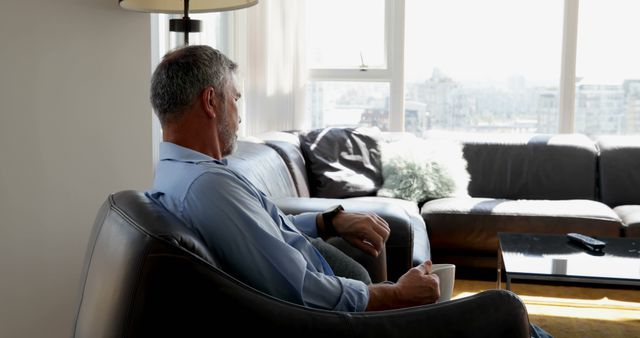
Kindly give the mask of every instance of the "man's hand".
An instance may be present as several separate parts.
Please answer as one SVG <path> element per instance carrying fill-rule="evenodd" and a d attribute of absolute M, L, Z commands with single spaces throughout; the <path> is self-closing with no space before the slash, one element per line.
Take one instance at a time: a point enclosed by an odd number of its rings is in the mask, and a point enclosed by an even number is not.
<path fill-rule="evenodd" d="M 383 249 L 384 245 L 390 234 L 390 229 L 388 223 L 378 215 L 374 214 L 340 212 L 333 218 L 333 225 L 335 232 L 352 245 L 373 256 L 377 257 Z"/>
<path fill-rule="evenodd" d="M 439 279 L 437 275 L 430 273 L 432 265 L 431 261 L 428 260 L 423 263 L 411 269 L 398 279 L 397 283 L 393 284 L 375 284 L 369 285 L 369 302 L 367 306 L 367 311 L 394 309 L 427 304 L 435 303 L 440 296 Z"/>
<path fill-rule="evenodd" d="M 432 263 L 429 259 L 421 264 L 411 269 L 399 278 L 396 284 L 399 290 L 399 299 L 404 301 L 413 305 L 418 305 L 435 303 L 440 296 L 439 277 L 435 274 L 431 274 Z"/>

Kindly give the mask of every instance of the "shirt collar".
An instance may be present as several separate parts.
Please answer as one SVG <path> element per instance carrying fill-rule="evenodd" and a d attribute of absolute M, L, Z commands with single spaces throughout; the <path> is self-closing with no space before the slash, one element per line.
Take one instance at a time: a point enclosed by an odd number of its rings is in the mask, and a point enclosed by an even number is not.
<path fill-rule="evenodd" d="M 169 142 L 161 142 L 159 149 L 159 155 L 160 161 L 175 161 L 191 163 L 197 164 L 199 163 L 212 162 L 220 164 L 226 165 L 227 163 L 226 159 L 218 160 L 209 156 L 189 148 L 183 147 L 179 145 Z"/>

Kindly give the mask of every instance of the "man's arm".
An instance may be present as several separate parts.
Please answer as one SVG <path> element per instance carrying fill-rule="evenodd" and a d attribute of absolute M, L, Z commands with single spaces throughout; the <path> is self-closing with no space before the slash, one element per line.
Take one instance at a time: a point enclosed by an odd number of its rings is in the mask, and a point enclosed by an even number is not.
<path fill-rule="evenodd" d="M 184 209 L 188 222 L 196 226 L 213 252 L 220 258 L 226 271 L 250 285 L 275 297 L 310 307 L 344 311 L 363 311 L 366 307 L 368 296 L 367 286 L 362 282 L 334 276 L 326 270 L 321 257 L 317 252 L 299 233 L 293 224 L 284 222 L 285 218 L 275 205 L 249 183 L 224 172 L 207 172 L 194 181 L 185 200 Z"/>

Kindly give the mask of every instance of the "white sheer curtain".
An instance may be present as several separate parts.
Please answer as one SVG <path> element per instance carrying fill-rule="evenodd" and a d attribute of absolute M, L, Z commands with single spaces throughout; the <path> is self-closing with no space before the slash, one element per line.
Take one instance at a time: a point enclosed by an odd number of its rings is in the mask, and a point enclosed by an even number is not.
<path fill-rule="evenodd" d="M 242 83 L 240 83 L 244 98 L 242 106 L 243 119 L 241 133 L 246 136 L 255 135 L 266 131 L 279 130 L 300 129 L 304 127 L 305 107 L 305 93 L 307 70 L 305 66 L 304 24 L 305 0 L 261 0 L 258 5 L 247 10 L 237 16 L 235 25 L 236 59 L 240 63 Z"/>

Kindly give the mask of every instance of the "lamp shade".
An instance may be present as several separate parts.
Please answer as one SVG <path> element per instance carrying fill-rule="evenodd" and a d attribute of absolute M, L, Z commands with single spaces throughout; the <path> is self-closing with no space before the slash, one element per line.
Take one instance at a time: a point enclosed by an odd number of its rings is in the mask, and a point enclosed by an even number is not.
<path fill-rule="evenodd" d="M 130 10 L 143 12 L 162 13 L 171 13 L 180 14 L 184 13 L 184 4 L 183 0 L 119 0 L 120 7 Z M 189 12 L 195 13 L 202 12 L 215 12 L 233 10 L 249 7 L 258 3 L 258 0 L 189 0 Z"/>

